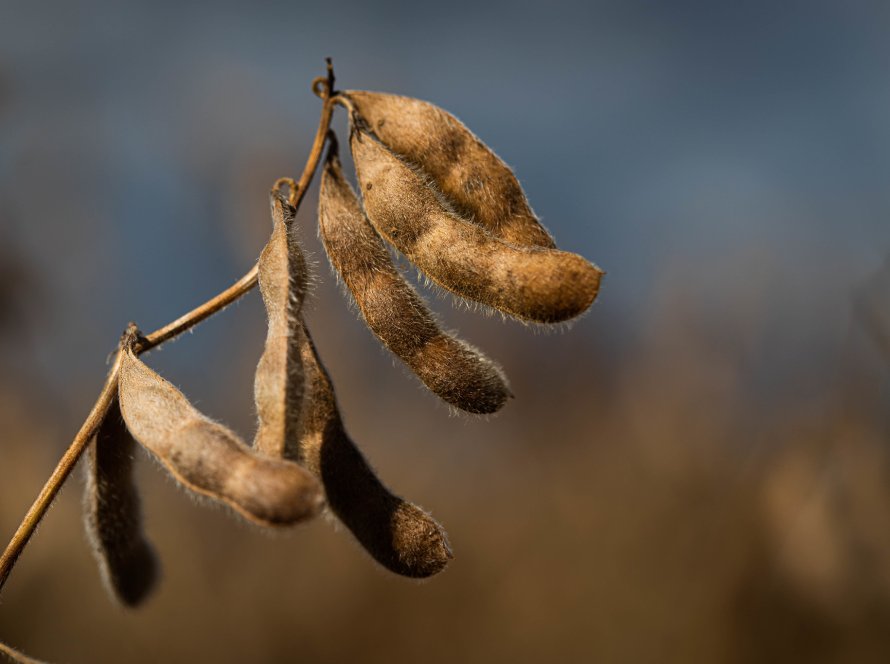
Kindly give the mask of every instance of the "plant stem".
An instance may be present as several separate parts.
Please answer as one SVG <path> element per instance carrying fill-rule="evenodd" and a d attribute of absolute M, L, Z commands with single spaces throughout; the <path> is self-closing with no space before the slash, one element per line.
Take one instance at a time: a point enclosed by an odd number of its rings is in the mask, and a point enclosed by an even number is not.
<path fill-rule="evenodd" d="M 20 664 L 45 664 L 37 660 L 29 657 L 9 646 L 0 642 L 0 654 L 4 655 L 10 659 L 13 662 Z"/>
<path fill-rule="evenodd" d="M 92 439 L 117 394 L 120 353 L 119 351 L 101 392 L 83 424 L 25 516 L 0 558 L 0 589 L 1 591 L 14 565 L 55 497 L 70 474 L 87 445 Z M 230 287 L 176 320 L 145 336 L 134 350 L 141 354 L 181 334 L 224 308 L 254 288 L 257 283 L 257 265 Z M 320 77 L 313 81 L 313 91 L 324 100 L 316 135 L 310 153 L 295 191 L 291 190 L 291 204 L 298 208 L 310 184 L 320 161 L 329 128 L 334 105 L 332 101 L 334 77 L 331 63 L 329 58 L 327 77 Z"/>

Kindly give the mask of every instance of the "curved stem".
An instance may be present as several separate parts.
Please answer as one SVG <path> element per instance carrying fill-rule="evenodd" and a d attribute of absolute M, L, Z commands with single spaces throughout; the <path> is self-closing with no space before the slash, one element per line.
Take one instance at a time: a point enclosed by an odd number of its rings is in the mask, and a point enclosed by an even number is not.
<path fill-rule="evenodd" d="M 120 362 L 120 353 L 118 353 L 101 392 L 83 424 L 25 516 L 0 558 L 0 589 L 1 591 L 14 565 L 55 497 L 70 474 L 87 445 L 92 439 L 116 395 Z M 142 353 L 176 337 L 224 308 L 254 288 L 257 282 L 257 266 L 255 266 L 231 286 L 206 302 L 172 322 L 145 336 L 136 350 Z M 328 76 L 317 79 L 313 84 L 313 89 L 324 101 L 315 138 L 301 176 L 291 197 L 293 206 L 298 208 L 311 182 L 321 158 L 333 111 L 333 73 L 328 60 Z"/>
<path fill-rule="evenodd" d="M 4 655 L 10 659 L 10 660 L 19 664 L 44 664 L 38 660 L 29 657 L 9 646 L 0 642 L 0 654 Z"/>
<path fill-rule="evenodd" d="M 16 561 L 54 498 L 67 478 L 89 441 L 94 435 L 112 402 L 116 392 L 120 357 L 118 353 L 100 394 L 83 424 L 42 489 L 9 543 L 0 560 L 0 587 L 1 589 Z"/>

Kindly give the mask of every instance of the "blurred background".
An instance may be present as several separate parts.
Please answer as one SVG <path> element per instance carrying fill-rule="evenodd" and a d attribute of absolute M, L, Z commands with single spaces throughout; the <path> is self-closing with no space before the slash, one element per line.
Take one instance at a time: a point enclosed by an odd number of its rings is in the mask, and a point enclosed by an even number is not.
<path fill-rule="evenodd" d="M 547 332 L 453 308 L 447 298 L 428 292 L 445 321 L 504 365 L 517 398 L 493 419 L 454 416 L 378 346 L 339 293 L 316 236 L 314 187 L 299 219 L 318 276 L 308 322 L 333 378 L 347 427 L 387 484 L 431 511 L 448 528 L 456 558 L 444 573 L 424 583 L 397 578 L 376 566 L 344 530 L 322 520 L 273 537 L 192 501 L 143 454 L 138 471 L 148 531 L 162 558 L 163 582 L 143 610 L 123 611 L 107 600 L 81 528 L 82 473 L 74 473 L 0 595 L 0 639 L 53 662 L 543 662 L 886 662 L 890 656 L 890 75 L 890 5 L 884 2 L 455 2 L 432 4 L 355 1 L 226 3 L 0 1 L 0 538 L 6 543 L 92 404 L 119 334 L 129 320 L 154 330 L 226 287 L 251 267 L 270 232 L 267 193 L 274 179 L 301 171 L 321 108 L 309 85 L 332 55 L 340 87 L 390 91 L 429 100 L 456 114 L 516 169 L 534 207 L 563 248 L 583 254 L 608 271 L 599 301 L 572 329 Z M 251 439 L 255 423 L 251 383 L 266 331 L 262 304 L 256 293 L 146 358 L 150 365 L 183 389 L 199 408 Z"/>

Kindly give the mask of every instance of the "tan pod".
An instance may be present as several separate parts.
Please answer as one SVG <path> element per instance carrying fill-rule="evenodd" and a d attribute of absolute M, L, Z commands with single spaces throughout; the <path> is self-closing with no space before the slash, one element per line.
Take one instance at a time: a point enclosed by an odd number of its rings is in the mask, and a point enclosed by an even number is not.
<path fill-rule="evenodd" d="M 468 222 L 451 211 L 423 176 L 404 162 L 373 136 L 354 126 L 350 141 L 366 215 L 377 231 L 433 281 L 458 296 L 488 306 L 525 321 L 541 323 L 556 323 L 569 320 L 583 313 L 593 302 L 598 292 L 602 271 L 579 255 L 554 249 L 535 247 L 521 247 L 503 242 L 479 226 Z"/>
<path fill-rule="evenodd" d="M 123 353 L 120 369 L 119 397 L 123 417 L 132 436 L 159 460 L 176 479 L 189 490 L 224 503 L 252 522 L 266 526 L 282 526 L 292 524 L 315 516 L 324 504 L 318 481 L 295 463 L 266 456 L 250 449 L 229 429 L 209 419 L 194 408 L 180 391 L 149 368 L 135 355 L 130 344 Z"/>
<path fill-rule="evenodd" d="M 375 92 L 353 90 L 341 93 L 381 140 L 393 151 L 428 174 L 460 215 L 477 223 L 502 240 L 519 245 L 555 248 L 554 241 L 532 211 L 517 179 L 509 167 L 485 144 L 454 116 L 434 104 L 414 98 Z"/>
<path fill-rule="evenodd" d="M 441 330 L 425 303 L 397 270 L 383 241 L 365 217 L 355 193 L 343 176 L 339 160 L 332 150 L 323 169 L 319 199 L 319 226 L 321 238 L 331 263 L 355 301 L 367 325 L 383 344 L 406 364 L 428 388 L 451 405 L 471 413 L 492 414 L 503 406 L 510 394 L 505 377 L 499 367 L 472 346 Z"/>
<path fill-rule="evenodd" d="M 294 457 L 298 444 L 300 411 L 302 406 L 304 385 L 299 338 L 292 333 L 294 322 L 299 320 L 308 285 L 308 272 L 304 255 L 295 235 L 294 217 L 296 212 L 276 188 L 270 195 L 273 229 L 272 236 L 260 255 L 258 267 L 258 282 L 267 314 L 268 328 L 264 351 L 255 373 L 254 390 L 258 419 L 258 429 L 253 445 L 256 450 L 275 457 Z"/>

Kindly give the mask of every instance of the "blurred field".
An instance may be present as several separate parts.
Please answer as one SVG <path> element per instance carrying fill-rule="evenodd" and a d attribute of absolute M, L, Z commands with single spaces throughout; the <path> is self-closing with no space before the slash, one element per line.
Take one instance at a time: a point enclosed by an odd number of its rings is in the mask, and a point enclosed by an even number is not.
<path fill-rule="evenodd" d="M 519 399 L 491 422 L 450 418 L 381 355 L 361 359 L 347 342 L 335 356 L 327 339 L 338 334 L 320 310 L 312 319 L 339 386 L 348 424 L 388 482 L 432 510 L 449 528 L 457 558 L 444 574 L 423 584 L 395 578 L 377 568 L 346 535 L 319 522 L 285 536 L 268 537 L 213 510 L 195 506 L 144 458 L 140 470 L 150 533 L 163 558 L 164 578 L 160 591 L 143 611 L 129 613 L 113 608 L 103 593 L 79 524 L 79 478 L 72 480 L 14 573 L 0 608 L 3 638 L 57 662 L 140 661 L 474 661 L 879 662 L 890 656 L 886 622 L 890 616 L 890 465 L 887 454 L 886 359 L 851 313 L 848 341 L 824 360 L 835 378 L 805 392 L 774 386 L 765 404 L 743 370 L 766 341 L 757 331 L 767 302 L 741 285 L 726 284 L 728 300 L 746 303 L 737 317 L 718 319 L 682 294 L 685 275 L 666 275 L 651 297 L 652 317 L 640 339 L 607 356 L 574 336 L 532 336 L 490 320 L 478 325 L 474 339 L 493 349 L 502 330 L 512 343 L 500 351 Z M 3 468 L 12 469 L 0 487 L 0 530 L 10 533 L 53 462 L 62 432 L 45 400 L 6 375 L 2 388 Z M 246 379 L 257 353 L 228 353 L 219 375 Z M 249 423 L 248 389 L 242 383 L 215 412 L 236 412 Z M 197 338 L 174 343 L 169 353 L 186 352 Z M 580 326 L 603 324 L 596 312 Z"/>
<path fill-rule="evenodd" d="M 548 333 L 457 309 L 429 292 L 445 321 L 503 365 L 517 398 L 489 420 L 453 416 L 374 343 L 337 291 L 314 231 L 314 188 L 298 217 L 318 276 L 308 322 L 332 375 L 348 429 L 392 489 L 427 508 L 447 527 L 456 557 L 445 573 L 422 584 L 394 577 L 376 566 L 345 532 L 322 520 L 274 537 L 188 499 L 144 454 L 138 464 L 148 530 L 163 562 L 163 582 L 144 610 L 125 612 L 108 602 L 82 532 L 80 472 L 72 477 L 0 594 L 0 639 L 50 662 L 643 662 L 890 662 L 890 156 L 889 13 L 883 3 L 656 3 L 652 2 L 460 3 L 431 7 L 398 3 L 224 3 L 212 12 L 196 3 L 47 2 L 5 7 L 0 20 L 0 537 L 5 544 L 99 392 L 107 356 L 129 319 L 153 330 L 214 294 L 249 269 L 269 234 L 266 193 L 276 177 L 296 174 L 308 149 L 319 108 L 308 84 L 332 54 L 342 86 L 385 90 L 429 99 L 453 111 L 515 167 L 534 205 L 560 244 L 607 269 L 600 300 L 572 329 Z M 262 306 L 256 293 L 146 359 L 208 414 L 253 436 L 252 377 L 265 334 Z"/>

